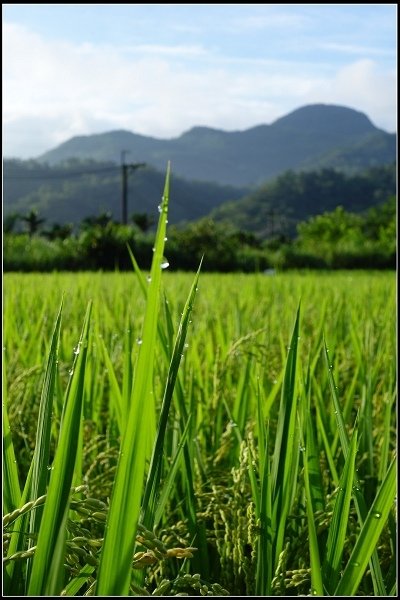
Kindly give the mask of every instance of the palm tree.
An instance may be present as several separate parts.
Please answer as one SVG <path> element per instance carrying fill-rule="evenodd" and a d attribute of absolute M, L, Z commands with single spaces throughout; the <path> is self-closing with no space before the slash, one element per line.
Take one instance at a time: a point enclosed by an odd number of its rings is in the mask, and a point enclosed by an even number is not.
<path fill-rule="evenodd" d="M 37 217 L 39 216 L 36 210 L 32 209 L 26 216 L 22 216 L 21 219 L 27 223 L 29 235 L 31 237 L 38 232 L 40 225 L 45 222 L 46 219 Z"/>
<path fill-rule="evenodd" d="M 132 220 L 143 233 L 146 233 L 154 223 L 154 218 L 146 213 L 134 213 L 131 218 Z"/>

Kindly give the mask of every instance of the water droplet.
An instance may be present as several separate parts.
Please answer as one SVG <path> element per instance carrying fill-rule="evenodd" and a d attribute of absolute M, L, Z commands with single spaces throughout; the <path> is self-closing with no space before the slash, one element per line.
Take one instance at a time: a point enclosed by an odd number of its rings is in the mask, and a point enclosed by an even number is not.
<path fill-rule="evenodd" d="M 167 218 L 165 222 L 166 222 L 166 223 L 167 225 L 169 221 L 168 220 Z"/>
<path fill-rule="evenodd" d="M 148 275 L 147 278 L 147 282 L 150 283 L 151 281 L 152 280 L 150 275 Z"/>
<path fill-rule="evenodd" d="M 185 343 L 184 347 L 187 348 L 189 347 L 189 344 L 187 343 Z"/>
<path fill-rule="evenodd" d="M 137 338 L 136 342 L 137 342 L 138 345 L 141 345 L 143 341 L 141 338 Z"/>
<path fill-rule="evenodd" d="M 381 518 L 381 516 L 382 516 L 380 512 L 374 512 L 373 515 L 375 518 Z"/>
<path fill-rule="evenodd" d="M 69 375 L 72 376 L 74 372 L 74 370 L 72 369 L 70 370 L 69 371 Z"/>
<path fill-rule="evenodd" d="M 164 241 L 167 241 L 169 239 L 166 237 L 164 237 Z"/>
<path fill-rule="evenodd" d="M 74 350 L 74 354 L 77 355 L 79 354 L 80 350 L 79 344 Z"/>
<path fill-rule="evenodd" d="M 162 205 L 158 205 L 158 212 L 161 213 L 162 211 Z"/>
<path fill-rule="evenodd" d="M 299 448 L 300 451 L 303 452 L 305 451 L 305 446 L 300 445 Z"/>
<path fill-rule="evenodd" d="M 154 248 L 153 246 L 152 251 L 155 252 L 155 247 Z"/>
<path fill-rule="evenodd" d="M 359 567 L 360 565 L 360 563 L 356 561 L 351 561 L 350 564 L 354 567 Z"/>
<path fill-rule="evenodd" d="M 162 262 L 160 266 L 161 266 L 161 269 L 165 269 L 169 267 L 169 263 L 166 259 L 164 262 Z"/>

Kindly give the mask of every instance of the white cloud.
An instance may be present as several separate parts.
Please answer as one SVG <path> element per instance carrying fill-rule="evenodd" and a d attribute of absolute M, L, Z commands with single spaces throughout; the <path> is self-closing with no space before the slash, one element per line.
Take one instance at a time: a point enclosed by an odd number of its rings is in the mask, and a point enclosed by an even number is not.
<path fill-rule="evenodd" d="M 377 126 L 395 130 L 395 73 L 380 71 L 377 64 L 369 60 L 357 61 L 336 72 L 332 69 L 317 70 L 316 65 L 274 61 L 231 59 L 214 56 L 199 45 L 151 45 L 127 47 L 86 44 L 76 45 L 58 40 L 46 41 L 36 34 L 19 25 L 3 23 L 3 146 L 5 156 L 33 157 L 71 137 L 121 128 L 156 137 L 173 137 L 195 125 L 207 125 L 228 130 L 244 129 L 262 123 L 268 123 L 302 105 L 315 102 L 343 104 L 366 112 Z"/>
<path fill-rule="evenodd" d="M 386 129 L 392 133 L 396 128 L 395 116 L 397 112 L 397 77 L 395 71 L 383 71 L 374 60 L 364 59 L 352 63 L 338 70 L 333 79 L 328 79 L 311 91 L 307 98 L 312 99 L 317 93 L 322 101 L 342 104 L 364 112 L 369 116 L 376 126 Z"/>

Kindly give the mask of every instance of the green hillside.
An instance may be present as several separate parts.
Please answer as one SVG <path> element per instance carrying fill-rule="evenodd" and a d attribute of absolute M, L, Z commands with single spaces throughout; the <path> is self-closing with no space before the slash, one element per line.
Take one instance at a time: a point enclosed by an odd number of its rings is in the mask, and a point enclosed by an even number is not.
<path fill-rule="evenodd" d="M 163 140 L 136 134 L 128 131 L 114 131 L 93 135 L 74 137 L 37 158 L 41 162 L 56 165 L 70 158 L 88 159 L 120 163 L 122 150 L 128 151 L 127 156 L 130 162 L 144 162 L 162 172 L 170 159 L 174 174 L 189 180 L 210 181 L 225 185 L 246 186 L 259 185 L 289 169 L 295 170 L 322 167 L 338 167 L 349 172 L 377 165 L 392 163 L 396 158 L 396 137 L 375 127 L 365 114 L 347 107 L 319 104 L 300 108 L 268 125 L 261 125 L 242 131 L 227 132 L 207 127 L 195 127 L 176 138 Z"/>
<path fill-rule="evenodd" d="M 5 160 L 3 167 L 3 208 L 5 216 L 15 213 L 25 214 L 34 208 L 47 222 L 70 223 L 77 224 L 86 217 L 110 211 L 116 220 L 121 220 L 121 206 L 122 188 L 120 167 L 110 162 L 83 161 L 75 159 L 56 167 L 44 165 L 36 161 Z M 171 191 L 175 200 L 171 204 L 170 219 L 171 223 L 198 219 L 208 214 L 211 210 L 225 201 L 238 199 L 248 192 L 248 188 L 237 188 L 204 182 L 190 182 L 173 175 L 171 183 Z M 128 177 L 128 216 L 137 213 L 147 213 L 156 217 L 158 204 L 163 183 L 164 174 L 150 167 L 137 170 Z"/>
<path fill-rule="evenodd" d="M 211 217 L 217 221 L 225 221 L 242 230 L 251 232 L 263 238 L 281 235 L 292 237 L 295 233 L 297 224 L 311 216 L 331 211 L 340 205 L 347 211 L 360 213 L 387 200 L 389 196 L 396 194 L 396 169 L 394 165 L 371 168 L 359 174 L 349 175 L 333 169 L 324 169 L 316 171 L 296 173 L 290 170 L 238 201 L 225 203 L 211 212 Z"/>

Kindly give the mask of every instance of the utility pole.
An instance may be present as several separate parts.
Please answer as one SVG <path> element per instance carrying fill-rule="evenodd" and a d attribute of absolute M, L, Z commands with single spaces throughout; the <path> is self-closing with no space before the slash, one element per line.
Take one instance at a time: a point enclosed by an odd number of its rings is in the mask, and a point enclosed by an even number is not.
<path fill-rule="evenodd" d="M 121 150 L 121 165 L 122 187 L 122 218 L 121 222 L 126 225 L 128 221 L 128 173 L 134 171 L 139 168 L 147 165 L 144 163 L 137 163 L 125 164 L 125 154 L 130 151 L 125 150 Z"/>

